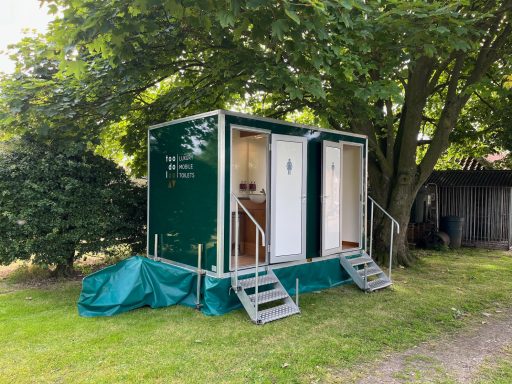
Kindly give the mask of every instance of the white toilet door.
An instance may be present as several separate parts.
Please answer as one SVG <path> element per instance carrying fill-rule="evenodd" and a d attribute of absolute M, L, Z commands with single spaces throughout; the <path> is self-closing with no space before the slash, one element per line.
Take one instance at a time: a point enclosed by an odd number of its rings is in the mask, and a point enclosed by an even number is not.
<path fill-rule="evenodd" d="M 343 159 L 342 144 L 337 142 L 323 141 L 322 166 L 322 236 L 321 240 L 322 248 L 322 256 L 330 255 L 341 252 L 342 248 L 342 185 Z"/>
<path fill-rule="evenodd" d="M 271 218 L 270 263 L 277 263 L 306 259 L 306 201 L 307 195 L 306 191 L 307 163 L 307 139 L 303 137 L 273 134 L 271 148 Z"/>

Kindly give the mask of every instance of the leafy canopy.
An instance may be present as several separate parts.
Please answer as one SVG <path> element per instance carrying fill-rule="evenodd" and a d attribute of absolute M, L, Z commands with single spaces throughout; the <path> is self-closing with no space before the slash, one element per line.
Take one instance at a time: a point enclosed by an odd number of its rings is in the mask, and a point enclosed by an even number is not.
<path fill-rule="evenodd" d="M 68 134 L 80 134 L 97 143 L 101 131 L 107 129 L 116 132 L 109 147 L 120 146 L 136 160 L 132 165 L 142 174 L 145 158 L 144 142 L 146 127 L 154 123 L 214 108 L 242 106 L 256 113 L 274 116 L 285 116 L 296 111 L 312 111 L 315 120 L 323 125 L 371 134 L 375 151 L 382 136 L 389 136 L 382 128 L 392 124 L 392 136 L 397 134 L 400 122 L 385 109 L 399 111 L 406 98 L 408 77 L 417 60 L 432 60 L 440 70 L 433 85 L 439 87 L 425 106 L 426 117 L 435 120 L 443 109 L 449 77 L 457 54 L 467 54 L 463 71 L 468 78 L 481 44 L 497 11 L 503 12 L 500 2 L 470 1 L 312 1 L 233 0 L 226 2 L 203 0 L 140 0 L 134 1 L 46 0 L 55 12 L 60 8 L 63 16 L 55 21 L 46 37 L 22 42 L 15 49 L 19 71 L 4 89 L 12 89 L 5 102 L 10 107 L 10 121 L 3 119 L 5 129 L 33 130 L 37 126 L 35 117 L 47 116 L 47 126 L 66 127 Z M 26 91 L 24 97 L 15 98 L 21 82 Z M 505 60 L 497 72 L 505 73 L 511 69 Z M 73 123 L 62 124 L 62 118 Z"/>

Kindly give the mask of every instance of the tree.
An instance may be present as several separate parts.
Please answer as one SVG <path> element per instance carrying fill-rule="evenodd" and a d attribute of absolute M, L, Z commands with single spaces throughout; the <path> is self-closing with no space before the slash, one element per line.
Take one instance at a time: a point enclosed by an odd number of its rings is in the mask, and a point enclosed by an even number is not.
<path fill-rule="evenodd" d="M 130 244 L 135 252 L 143 249 L 145 204 L 144 189 L 131 183 L 123 171 L 112 162 L 94 154 L 81 145 L 61 141 L 45 142 L 26 137 L 19 140 L 12 140 L 1 146 L 0 154 L 0 264 L 8 264 L 16 260 L 31 260 L 37 264 L 56 266 L 56 274 L 69 274 L 72 270 L 74 261 L 86 252 L 96 252 L 116 244 Z"/>
<path fill-rule="evenodd" d="M 71 93 L 83 110 L 94 112 L 103 127 L 123 127 L 125 134 L 120 144 L 134 159 L 134 170 L 143 170 L 145 130 L 148 125 L 199 111 L 242 104 L 259 114 L 278 117 L 305 110 L 310 111 L 322 125 L 368 135 L 371 150 L 368 164 L 373 196 L 400 222 L 403 230 L 396 240 L 397 263 L 408 265 L 413 261 L 408 253 L 405 231 L 416 192 L 432 171 L 438 159 L 449 146 L 450 138 L 469 102 L 480 104 L 477 92 L 487 85 L 489 73 L 499 80 L 510 74 L 512 1 L 467 0 L 463 1 L 331 0 L 276 1 L 270 0 L 232 0 L 226 3 L 206 0 L 141 0 L 130 2 L 119 0 L 98 3 L 92 0 L 46 0 L 56 11 L 59 7 L 63 16 L 53 24 L 47 37 L 60 69 L 53 78 L 74 84 Z M 429 126 L 431 140 L 417 164 L 418 133 Z M 382 244 L 388 240 L 389 234 L 382 222 L 379 231 Z"/>

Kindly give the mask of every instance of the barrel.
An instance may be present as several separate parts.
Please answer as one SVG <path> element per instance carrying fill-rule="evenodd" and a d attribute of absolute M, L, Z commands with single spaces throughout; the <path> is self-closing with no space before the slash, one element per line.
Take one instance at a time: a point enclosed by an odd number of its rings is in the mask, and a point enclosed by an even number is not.
<path fill-rule="evenodd" d="M 464 218 L 456 216 L 446 216 L 442 217 L 441 216 L 440 229 L 447 233 L 450 238 L 450 248 L 460 248 L 462 240 L 462 234 L 463 230 Z"/>

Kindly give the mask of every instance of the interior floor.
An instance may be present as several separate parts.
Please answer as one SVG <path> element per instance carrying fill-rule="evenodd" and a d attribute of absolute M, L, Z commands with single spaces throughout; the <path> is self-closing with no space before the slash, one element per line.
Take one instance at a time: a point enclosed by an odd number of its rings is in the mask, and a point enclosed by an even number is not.
<path fill-rule="evenodd" d="M 242 267 L 244 268 L 254 266 L 255 264 L 255 256 L 253 255 L 239 255 L 239 268 Z M 265 257 L 264 255 L 260 255 L 259 260 L 259 264 L 264 266 L 265 262 Z M 235 262 L 235 256 L 231 256 L 231 264 L 234 270 Z"/>
<path fill-rule="evenodd" d="M 342 249 L 348 249 L 359 248 L 359 243 L 355 242 L 343 241 L 342 244 Z"/>

